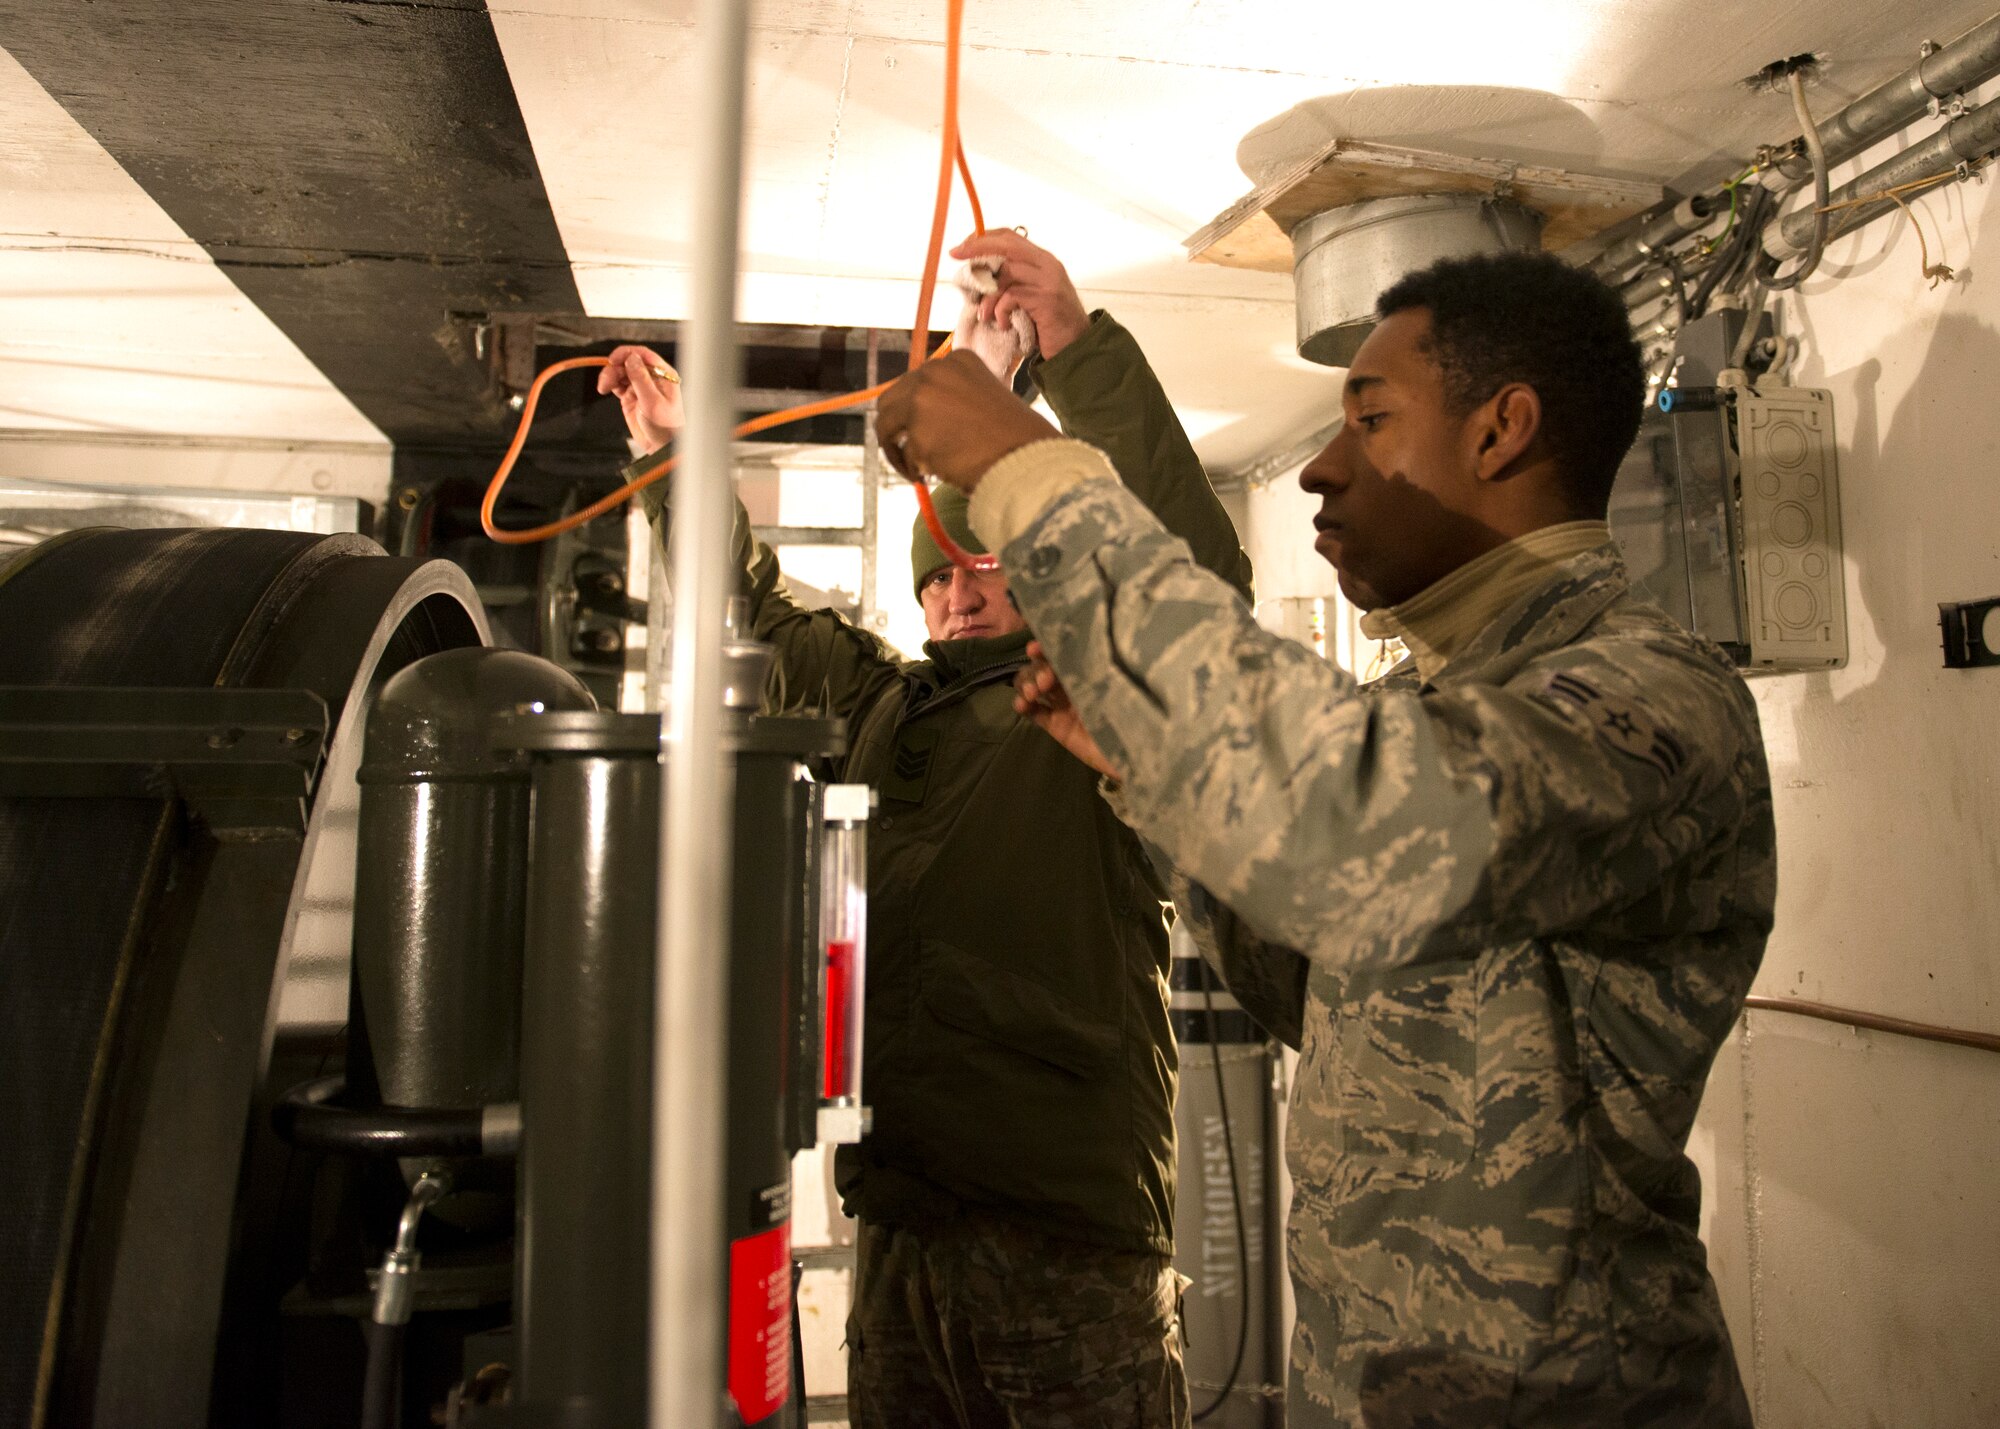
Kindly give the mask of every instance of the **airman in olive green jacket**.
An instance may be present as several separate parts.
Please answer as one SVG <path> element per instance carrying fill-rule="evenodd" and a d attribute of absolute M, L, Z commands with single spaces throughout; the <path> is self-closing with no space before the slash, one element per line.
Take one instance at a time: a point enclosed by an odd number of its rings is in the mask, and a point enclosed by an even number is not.
<path fill-rule="evenodd" d="M 963 1273 L 929 1295 L 960 1294 L 986 1335 L 977 1357 L 993 1362 L 1009 1339 L 1034 1348 L 1011 1382 L 988 1367 L 989 1388 L 1039 1425 L 1175 1425 L 1187 1414 L 1174 1337 L 1172 1252 L 1177 1054 L 1166 1003 L 1165 887 L 1138 839 L 1103 802 L 1094 774 L 1012 709 L 1012 678 L 1025 662 L 1026 630 L 988 639 L 931 641 L 914 661 L 830 611 L 800 608 L 739 504 L 734 538 L 755 639 L 776 645 L 788 700 L 847 719 L 851 738 L 843 778 L 875 787 L 881 799 L 869 832 L 869 918 L 863 1078 L 874 1127 L 836 1160 L 844 1207 L 862 1223 L 861 1272 L 850 1335 L 850 1409 L 858 1424 L 987 1422 L 935 1395 L 974 1351 L 945 1337 L 911 1370 L 912 1350 L 869 1319 L 883 1299 L 904 1299 L 915 1264 L 950 1245 Z M 1138 499 L 1235 590 L 1248 595 L 1248 557 L 1131 334 L 1100 311 L 1081 335 L 1031 372 L 1058 418 L 1110 454 Z M 938 507 L 959 540 L 977 550 L 959 493 L 940 487 Z M 944 560 L 919 525 L 914 573 L 920 585 Z M 1102 1383 L 1126 1373 L 1137 1378 L 1114 1406 Z M 663 528 L 665 484 L 645 494 Z M 915 1232 L 922 1255 L 896 1239 Z M 1011 1285 L 1011 1301 L 981 1299 Z"/>

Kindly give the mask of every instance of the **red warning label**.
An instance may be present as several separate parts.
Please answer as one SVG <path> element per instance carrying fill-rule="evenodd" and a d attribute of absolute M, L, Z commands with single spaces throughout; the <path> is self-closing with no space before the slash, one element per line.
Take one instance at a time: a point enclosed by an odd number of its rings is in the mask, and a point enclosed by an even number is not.
<path fill-rule="evenodd" d="M 791 1385 L 791 1317 L 792 1311 L 789 1221 L 730 1244 L 728 1387 L 740 1418 L 747 1425 L 759 1424 L 788 1402 Z"/>

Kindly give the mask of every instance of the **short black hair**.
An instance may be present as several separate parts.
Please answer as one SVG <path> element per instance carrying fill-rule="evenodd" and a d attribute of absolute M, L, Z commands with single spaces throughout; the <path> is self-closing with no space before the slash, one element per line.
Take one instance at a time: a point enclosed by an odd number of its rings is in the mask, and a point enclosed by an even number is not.
<path fill-rule="evenodd" d="M 1643 361 L 1624 303 L 1600 280 L 1545 253 L 1504 253 L 1443 260 L 1399 280 L 1379 296 L 1380 317 L 1407 310 L 1427 309 L 1431 324 L 1427 347 L 1442 372 L 1446 400 L 1454 414 L 1467 413 L 1509 383 L 1520 382 L 1534 388 L 1542 405 L 1542 429 L 1579 513 L 1602 516 L 1618 469 L 1637 434 L 1646 389 Z"/>

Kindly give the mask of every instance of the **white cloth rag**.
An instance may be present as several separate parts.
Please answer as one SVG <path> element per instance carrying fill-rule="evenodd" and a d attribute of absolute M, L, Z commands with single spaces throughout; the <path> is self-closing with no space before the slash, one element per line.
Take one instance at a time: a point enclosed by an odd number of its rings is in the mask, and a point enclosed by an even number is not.
<path fill-rule="evenodd" d="M 954 349 L 973 351 L 1001 382 L 1010 384 L 1016 369 L 1035 349 L 1037 338 L 1033 323 L 1026 312 L 1017 308 L 1006 323 L 980 322 L 978 312 L 983 297 L 998 291 L 997 272 L 999 260 L 976 259 L 962 265 L 954 281 L 966 300 L 953 340 Z"/>

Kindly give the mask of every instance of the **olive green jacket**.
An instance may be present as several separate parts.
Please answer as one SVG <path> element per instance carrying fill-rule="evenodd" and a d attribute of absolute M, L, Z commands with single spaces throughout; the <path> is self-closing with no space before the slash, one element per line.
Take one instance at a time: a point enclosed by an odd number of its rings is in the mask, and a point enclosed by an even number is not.
<path fill-rule="evenodd" d="M 871 1134 L 841 1154 L 836 1175 L 848 1212 L 878 1225 L 934 1226 L 968 1204 L 1022 1218 L 1050 1234 L 1170 1253 L 1175 1171 L 1173 1108 L 1178 1057 L 1167 1014 L 1164 888 L 1135 835 L 1104 804 L 1092 773 L 1012 709 L 1012 676 L 1025 662 L 1027 635 L 926 644 L 924 660 L 910 661 L 830 611 L 801 609 L 789 596 L 771 549 L 755 541 L 739 505 L 735 541 L 756 638 L 777 646 L 789 704 L 820 707 L 850 722 L 846 778 L 878 789 L 881 802 L 869 830 L 869 954 L 864 1033 L 864 1097 L 874 1110 Z M 1099 312 L 1085 335 L 1033 373 L 1065 428 L 1108 451 L 1126 484 L 1210 568 L 1247 593 L 1249 562 L 1162 390 L 1129 333 Z"/>

